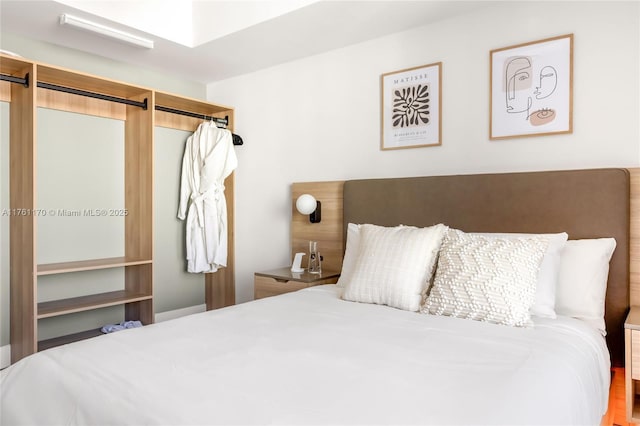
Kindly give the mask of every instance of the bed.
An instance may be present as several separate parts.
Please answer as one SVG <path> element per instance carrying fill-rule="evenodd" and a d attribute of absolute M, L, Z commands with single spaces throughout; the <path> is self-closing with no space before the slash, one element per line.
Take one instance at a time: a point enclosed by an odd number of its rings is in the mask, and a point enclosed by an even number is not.
<path fill-rule="evenodd" d="M 547 238 L 518 236 L 516 243 L 506 242 L 503 233 L 545 234 L 566 232 L 570 240 L 615 240 L 615 250 L 607 261 L 606 314 L 606 340 L 598 327 L 578 316 L 530 317 L 531 325 L 515 326 L 344 299 L 358 281 L 361 265 L 357 262 L 352 277 L 336 285 L 325 285 L 99 337 L 40 352 L 22 360 L 1 372 L 0 418 L 2 425 L 21 424 L 405 424 L 598 425 L 606 409 L 611 365 L 622 365 L 624 356 L 623 321 L 629 306 L 629 172 L 621 169 L 359 180 L 344 183 L 344 217 L 341 224 L 347 243 L 350 223 L 363 225 L 360 251 L 368 250 L 369 226 L 388 230 L 426 229 L 442 223 L 448 227 L 444 232 L 496 244 L 524 244 L 524 240 Z M 432 285 L 438 284 L 438 257 Z M 445 234 L 441 243 L 454 241 Z"/>

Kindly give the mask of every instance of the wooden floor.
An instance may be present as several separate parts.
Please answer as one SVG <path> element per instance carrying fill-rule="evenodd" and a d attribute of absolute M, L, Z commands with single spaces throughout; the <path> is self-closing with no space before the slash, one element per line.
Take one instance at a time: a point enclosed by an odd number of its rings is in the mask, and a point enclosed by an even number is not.
<path fill-rule="evenodd" d="M 610 392 L 608 411 L 603 418 L 601 426 L 632 426 L 636 424 L 627 422 L 626 418 L 625 401 L 625 376 L 623 368 L 614 368 L 612 371 L 612 382 Z"/>

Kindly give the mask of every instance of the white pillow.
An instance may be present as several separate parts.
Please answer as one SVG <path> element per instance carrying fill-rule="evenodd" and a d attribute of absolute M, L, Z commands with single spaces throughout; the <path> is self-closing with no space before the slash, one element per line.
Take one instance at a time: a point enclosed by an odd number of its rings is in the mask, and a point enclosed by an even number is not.
<path fill-rule="evenodd" d="M 362 224 L 360 228 L 359 250 L 353 271 L 344 284 L 343 299 L 358 302 L 380 304 L 410 311 L 418 311 L 422 300 L 422 295 L 431 277 L 443 236 L 447 229 L 445 225 L 440 224 L 424 228 L 409 226 L 386 227 L 368 224 Z"/>
<path fill-rule="evenodd" d="M 535 301 L 530 311 L 535 316 L 556 319 L 555 305 L 557 282 L 562 248 L 563 248 L 568 238 L 568 234 L 564 232 L 555 234 L 532 234 L 510 233 L 479 233 L 476 235 L 483 235 L 489 237 L 517 238 L 519 237 L 539 235 L 548 239 L 549 243 L 545 254 L 541 263 L 537 280 Z"/>
<path fill-rule="evenodd" d="M 446 234 L 441 247 L 434 282 L 421 312 L 425 313 L 451 316 L 514 326 L 527 327 L 533 325 L 529 311 L 534 302 L 538 272 L 548 244 L 548 239 L 540 236 L 530 236 L 514 238 L 487 237 L 480 235 L 467 234 L 451 228 Z"/>
<path fill-rule="evenodd" d="M 606 292 L 610 260 L 616 247 L 616 242 L 614 238 L 568 240 L 562 251 L 556 298 L 556 314 L 581 319 L 592 325 L 606 336 L 606 327 L 604 317 Z"/>
<path fill-rule="evenodd" d="M 344 287 L 345 283 L 350 280 L 353 272 L 359 251 L 360 243 L 360 224 L 348 223 L 345 252 L 342 265 L 341 274 L 336 284 L 341 287 Z"/>

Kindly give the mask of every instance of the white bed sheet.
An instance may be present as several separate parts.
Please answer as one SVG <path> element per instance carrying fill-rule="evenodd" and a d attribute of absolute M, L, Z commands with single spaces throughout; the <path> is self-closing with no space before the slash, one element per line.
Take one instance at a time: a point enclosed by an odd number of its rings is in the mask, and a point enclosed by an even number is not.
<path fill-rule="evenodd" d="M 571 318 L 537 319 L 532 330 L 403 311 L 387 307 L 339 300 L 340 288 L 331 284 L 135 329 L 127 330 L 33 354 L 0 373 L 0 421 L 1 425 L 26 424 L 151 424 L 174 425 L 209 424 L 341 424 L 598 425 L 607 405 L 609 379 L 609 357 L 603 337 L 587 325 Z"/>

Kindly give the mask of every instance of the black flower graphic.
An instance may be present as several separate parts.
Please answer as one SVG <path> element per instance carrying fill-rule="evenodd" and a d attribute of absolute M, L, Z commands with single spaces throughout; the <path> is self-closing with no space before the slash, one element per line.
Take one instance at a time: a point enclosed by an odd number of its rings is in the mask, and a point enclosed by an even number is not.
<path fill-rule="evenodd" d="M 429 123 L 429 97 L 430 93 L 428 84 L 424 85 L 420 85 L 407 87 L 394 90 L 392 117 L 393 127 L 406 127 L 420 125 Z"/>

